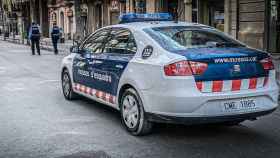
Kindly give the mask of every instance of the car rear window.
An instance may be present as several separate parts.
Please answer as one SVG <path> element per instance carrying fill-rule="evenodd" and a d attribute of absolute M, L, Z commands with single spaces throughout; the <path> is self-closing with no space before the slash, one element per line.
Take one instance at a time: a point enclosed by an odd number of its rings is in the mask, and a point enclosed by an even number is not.
<path fill-rule="evenodd" d="M 190 48 L 224 47 L 240 47 L 244 46 L 244 45 L 237 41 L 214 29 L 210 28 L 203 28 L 199 27 L 195 28 L 191 28 L 186 26 L 174 26 L 170 27 L 165 27 L 147 28 L 143 30 L 147 33 L 157 42 L 164 48 L 171 51 L 174 50 L 184 50 Z"/>

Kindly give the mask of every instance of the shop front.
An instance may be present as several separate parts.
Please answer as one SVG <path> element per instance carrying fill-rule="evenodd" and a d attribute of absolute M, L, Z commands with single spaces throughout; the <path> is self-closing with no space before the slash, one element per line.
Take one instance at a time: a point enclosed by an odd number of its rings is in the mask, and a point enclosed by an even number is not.
<path fill-rule="evenodd" d="M 225 18 L 224 16 L 225 0 L 193 0 L 193 7 L 195 12 L 193 12 L 193 22 L 195 22 L 202 23 L 207 25 L 212 26 L 222 31 L 224 31 L 224 24 Z"/>
<path fill-rule="evenodd" d="M 109 20 L 110 20 L 109 24 L 112 25 L 117 24 L 119 22 L 120 10 L 120 1 L 118 0 L 112 0 L 110 1 L 110 5 L 109 9 L 110 13 Z"/>

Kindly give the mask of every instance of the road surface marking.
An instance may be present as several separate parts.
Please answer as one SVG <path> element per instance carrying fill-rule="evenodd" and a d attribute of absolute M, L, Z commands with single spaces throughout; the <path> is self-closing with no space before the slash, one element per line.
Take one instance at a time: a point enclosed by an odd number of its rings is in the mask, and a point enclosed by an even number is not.
<path fill-rule="evenodd" d="M 6 68 L 4 67 L 0 67 L 0 73 L 2 73 L 6 72 Z"/>
<path fill-rule="evenodd" d="M 52 83 L 60 82 L 60 80 L 43 80 L 38 83 L 39 84 Z"/>

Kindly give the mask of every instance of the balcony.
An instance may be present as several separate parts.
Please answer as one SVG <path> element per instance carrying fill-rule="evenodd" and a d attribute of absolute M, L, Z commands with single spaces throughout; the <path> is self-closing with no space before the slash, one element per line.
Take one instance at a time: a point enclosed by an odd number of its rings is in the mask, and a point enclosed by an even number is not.
<path fill-rule="evenodd" d="M 49 7 L 53 7 L 57 6 L 55 7 L 62 5 L 67 5 L 65 6 L 73 5 L 74 4 L 74 0 L 48 0 L 48 5 Z"/>
<path fill-rule="evenodd" d="M 16 4 L 25 3 L 23 2 L 28 2 L 30 0 L 12 0 L 12 3 Z"/>
<path fill-rule="evenodd" d="M 64 0 L 64 4 L 67 5 L 73 5 L 74 4 L 74 0 Z"/>

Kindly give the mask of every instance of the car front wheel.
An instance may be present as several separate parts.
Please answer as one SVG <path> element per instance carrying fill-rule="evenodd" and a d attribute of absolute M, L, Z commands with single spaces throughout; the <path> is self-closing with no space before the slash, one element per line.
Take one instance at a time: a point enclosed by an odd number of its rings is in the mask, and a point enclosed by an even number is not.
<path fill-rule="evenodd" d="M 77 96 L 77 94 L 73 91 L 72 86 L 72 85 L 69 73 L 67 70 L 64 70 L 62 74 L 62 89 L 65 99 L 70 100 L 72 100 L 76 98 Z"/>
<path fill-rule="evenodd" d="M 150 133 L 152 129 L 152 123 L 148 121 L 146 117 L 145 118 L 145 113 L 141 99 L 138 94 L 133 88 L 128 88 L 130 89 L 125 90 L 121 98 L 120 106 L 122 123 L 123 123 L 126 128 L 131 134 L 136 136 L 143 135 Z"/>

